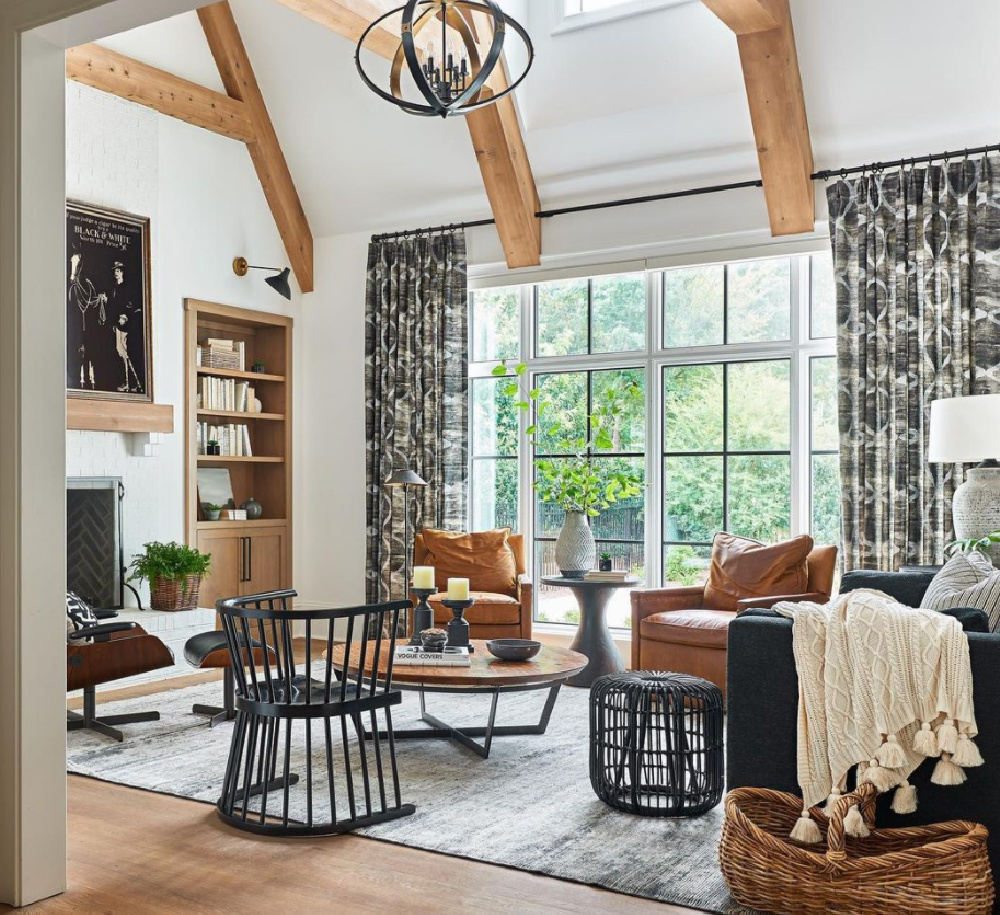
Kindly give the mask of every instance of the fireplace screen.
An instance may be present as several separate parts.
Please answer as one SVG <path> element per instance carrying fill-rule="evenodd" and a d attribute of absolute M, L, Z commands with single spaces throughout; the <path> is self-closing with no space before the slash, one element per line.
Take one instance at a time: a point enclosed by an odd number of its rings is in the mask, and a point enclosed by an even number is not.
<path fill-rule="evenodd" d="M 124 601 L 124 588 L 122 562 L 122 515 L 120 507 L 125 492 L 120 478 L 70 478 L 67 483 L 67 587 L 98 609 L 122 608 Z"/>

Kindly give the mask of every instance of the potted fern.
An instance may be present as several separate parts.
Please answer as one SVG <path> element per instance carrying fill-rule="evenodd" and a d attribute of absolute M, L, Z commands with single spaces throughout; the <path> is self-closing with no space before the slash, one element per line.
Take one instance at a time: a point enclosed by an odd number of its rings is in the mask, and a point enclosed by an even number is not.
<path fill-rule="evenodd" d="M 208 573 L 211 562 L 211 554 L 204 554 L 196 549 L 176 542 L 164 543 L 154 541 L 144 544 L 144 551 L 133 559 L 129 581 L 147 580 L 150 586 L 151 608 L 157 611 L 179 611 L 197 608 L 201 581 Z"/>

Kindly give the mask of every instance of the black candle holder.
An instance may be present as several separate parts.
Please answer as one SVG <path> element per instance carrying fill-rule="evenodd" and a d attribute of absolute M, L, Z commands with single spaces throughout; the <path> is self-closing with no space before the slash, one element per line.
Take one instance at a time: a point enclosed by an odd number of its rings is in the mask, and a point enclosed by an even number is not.
<path fill-rule="evenodd" d="M 409 646 L 422 646 L 420 634 L 425 630 L 434 628 L 434 617 L 433 610 L 428 603 L 428 598 L 436 593 L 436 589 L 425 589 L 411 588 L 412 593 L 420 600 L 413 612 L 413 631 Z"/>
<path fill-rule="evenodd" d="M 467 647 L 472 653 L 473 647 L 470 643 L 469 636 L 470 625 L 463 617 L 464 612 L 476 603 L 473 599 L 459 600 L 451 600 L 445 599 L 441 602 L 453 612 L 453 619 L 447 623 L 448 640 L 447 647 Z"/>

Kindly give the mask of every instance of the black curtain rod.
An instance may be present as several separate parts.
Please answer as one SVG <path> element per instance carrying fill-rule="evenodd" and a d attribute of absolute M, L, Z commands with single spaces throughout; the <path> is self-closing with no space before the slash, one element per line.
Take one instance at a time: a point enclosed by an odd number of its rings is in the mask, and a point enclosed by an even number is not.
<path fill-rule="evenodd" d="M 535 216 L 542 219 L 569 214 L 614 208 L 665 200 L 706 195 L 735 190 L 762 187 L 764 182 L 758 179 L 739 182 L 691 188 L 683 190 L 538 211 Z M 813 180 L 828 180 L 836 177 L 845 178 L 851 175 L 882 171 L 892 168 L 925 163 L 930 165 L 936 162 L 987 154 L 991 152 L 1000 152 L 1000 143 L 991 145 L 873 163 L 846 168 L 817 171 L 809 177 Z M 403 237 L 437 233 L 495 225 L 495 219 L 483 219 L 433 227 L 373 235 L 371 240 L 376 242 Z"/>

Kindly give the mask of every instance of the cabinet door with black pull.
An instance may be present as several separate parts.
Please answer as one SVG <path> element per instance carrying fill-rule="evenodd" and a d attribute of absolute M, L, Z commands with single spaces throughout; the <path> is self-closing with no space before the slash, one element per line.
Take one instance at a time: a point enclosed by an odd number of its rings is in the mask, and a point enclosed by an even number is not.
<path fill-rule="evenodd" d="M 242 574 L 239 593 L 244 596 L 278 590 L 288 587 L 285 567 L 286 531 L 283 527 L 255 529 L 246 538 L 241 547 L 242 557 Z"/>
<path fill-rule="evenodd" d="M 222 529 L 218 531 L 201 530 L 198 534 L 198 550 L 212 555 L 209 575 L 202 581 L 199 599 L 200 607 L 215 607 L 218 600 L 231 598 L 242 595 L 242 537 L 238 531 L 231 529 Z"/>

